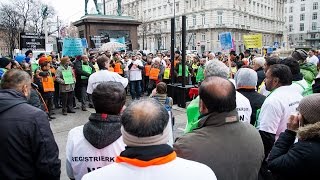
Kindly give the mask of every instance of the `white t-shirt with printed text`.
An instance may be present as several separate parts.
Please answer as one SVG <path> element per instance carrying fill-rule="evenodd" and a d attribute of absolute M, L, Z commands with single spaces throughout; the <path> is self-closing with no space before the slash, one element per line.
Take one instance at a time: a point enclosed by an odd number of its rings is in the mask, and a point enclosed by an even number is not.
<path fill-rule="evenodd" d="M 83 125 L 74 128 L 69 132 L 68 137 L 66 148 L 66 168 L 68 177 L 74 179 L 79 180 L 86 174 L 90 172 L 115 162 L 117 156 L 125 149 L 125 145 L 123 141 L 122 136 L 108 146 L 101 149 L 98 149 L 91 145 L 85 138 L 83 132 Z"/>
<path fill-rule="evenodd" d="M 281 86 L 273 91 L 266 99 L 261 108 L 258 120 L 258 129 L 276 135 L 276 141 L 282 131 L 283 133 L 286 129 L 289 116 L 297 111 L 298 106 L 300 102 L 303 97 L 296 89 L 289 86 Z"/>

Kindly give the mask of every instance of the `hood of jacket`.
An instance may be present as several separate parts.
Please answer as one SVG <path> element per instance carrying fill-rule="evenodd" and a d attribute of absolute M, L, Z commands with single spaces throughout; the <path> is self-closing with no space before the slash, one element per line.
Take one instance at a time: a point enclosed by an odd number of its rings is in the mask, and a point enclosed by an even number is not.
<path fill-rule="evenodd" d="M 120 130 L 121 126 L 120 121 L 120 116 L 118 115 L 110 115 L 104 114 L 92 113 L 89 118 L 89 122 L 87 122 L 84 126 L 83 130 L 84 136 L 88 142 L 96 148 L 101 149 L 111 144 L 115 141 L 121 136 L 121 132 Z"/>
<path fill-rule="evenodd" d="M 23 103 L 27 103 L 27 98 L 21 93 L 15 90 L 11 89 L 0 89 L 0 113 L 1 113 L 15 106 Z"/>
<path fill-rule="evenodd" d="M 308 63 L 304 63 L 300 64 L 300 69 L 305 70 L 312 72 L 313 75 L 316 76 L 317 76 L 318 73 L 317 68 L 314 64 L 310 63 L 306 62 Z"/>
<path fill-rule="evenodd" d="M 298 137 L 300 140 L 315 139 L 320 139 L 320 122 L 318 122 L 316 123 L 307 125 L 299 128 L 299 129 L 297 133 Z"/>
<path fill-rule="evenodd" d="M 228 123 L 232 123 L 237 122 L 239 121 L 238 114 L 236 110 L 235 108 L 235 110 L 228 112 L 224 112 L 220 113 L 214 112 L 203 115 L 199 117 L 200 121 L 199 122 L 199 128 L 206 126 L 221 126 Z"/>

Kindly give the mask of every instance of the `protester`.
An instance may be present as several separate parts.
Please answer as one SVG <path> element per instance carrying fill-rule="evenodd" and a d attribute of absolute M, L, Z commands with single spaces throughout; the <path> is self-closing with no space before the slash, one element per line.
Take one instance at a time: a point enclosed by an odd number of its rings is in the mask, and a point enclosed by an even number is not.
<path fill-rule="evenodd" d="M 276 64 L 280 63 L 280 59 L 279 57 L 275 57 L 271 56 L 273 57 L 269 57 L 265 59 L 264 70 L 265 75 L 266 73 L 270 67 L 271 66 L 275 64 Z M 263 81 L 259 87 L 258 90 L 259 93 L 265 96 L 268 96 L 270 93 L 271 92 L 267 90 L 265 85 L 265 81 Z"/>
<path fill-rule="evenodd" d="M 27 101 L 30 95 L 31 81 L 29 74 L 21 70 L 14 69 L 6 72 L 1 81 L 0 98 L 0 126 L 1 130 L 0 137 L 1 141 L 3 142 L 0 147 L 0 179 L 60 179 L 60 160 L 58 159 L 59 151 L 50 127 L 47 114 L 41 110 L 28 104 Z"/>
<path fill-rule="evenodd" d="M 121 83 L 109 81 L 110 82 L 104 82 L 98 85 L 94 90 L 92 94 L 92 99 L 96 112 L 91 114 L 88 122 L 84 125 L 73 128 L 69 133 L 66 148 L 66 155 L 67 173 L 69 178 L 72 179 L 80 180 L 84 174 L 113 163 L 115 159 L 125 148 L 121 135 L 120 128 L 120 114 L 126 102 L 126 93 L 124 88 Z"/>
<path fill-rule="evenodd" d="M 97 55 L 97 63 L 99 67 L 100 71 L 93 73 L 89 78 L 88 82 L 87 93 L 90 95 L 92 95 L 94 89 L 101 83 L 110 81 L 119 82 L 125 87 L 128 85 L 128 79 L 121 76 L 117 73 L 108 71 L 109 64 L 110 60 L 104 53 Z"/>
<path fill-rule="evenodd" d="M 192 180 L 196 179 L 207 180 L 216 180 L 215 174 L 205 165 L 195 162 L 176 157 L 176 154 L 170 146 L 166 144 L 168 141 L 168 130 L 167 126 L 169 117 L 167 111 L 160 103 L 155 100 L 140 100 L 132 103 L 129 107 L 125 109 L 121 118 L 121 130 L 124 142 L 127 146 L 125 150 L 116 158 L 116 163 L 106 166 L 87 174 L 83 178 L 83 180 L 96 179 L 94 180 L 105 179 L 111 179 L 126 180 L 132 178 L 137 180 L 148 179 L 158 180 L 169 179 L 177 179 Z"/>
<path fill-rule="evenodd" d="M 316 50 L 313 49 L 309 51 L 308 55 L 309 55 L 307 59 L 305 60 L 309 63 L 311 63 L 315 65 L 316 66 L 318 66 L 319 62 L 319 60 L 317 56 L 314 54 L 316 54 Z"/>
<path fill-rule="evenodd" d="M 2 77 L 6 71 L 10 70 L 11 68 L 11 61 L 8 59 L 4 57 L 3 57 L 1 58 L 0 59 L 0 79 L 1 81 Z"/>
<path fill-rule="evenodd" d="M 198 127 L 200 113 L 199 112 L 199 95 L 198 97 L 191 101 L 187 108 L 187 115 L 188 119 L 185 130 L 184 132 L 187 133 Z M 216 76 L 221 77 L 225 79 L 228 79 L 229 69 L 227 66 L 220 61 L 208 61 L 205 68 L 204 72 L 205 78 L 212 76 Z M 236 97 L 237 109 L 240 121 L 244 121 L 245 122 L 250 123 L 250 120 L 252 111 L 251 107 L 250 102 L 247 98 L 240 93 L 236 91 Z"/>
<path fill-rule="evenodd" d="M 39 61 L 40 69 L 36 71 L 36 74 L 34 78 L 34 81 L 37 85 L 42 96 L 45 102 L 46 106 L 48 110 L 48 115 L 50 119 L 57 119 L 51 115 L 53 115 L 53 98 L 55 89 L 54 86 L 54 81 L 53 76 L 50 70 L 50 64 L 46 58 L 41 58 Z"/>
<path fill-rule="evenodd" d="M 306 51 L 302 49 L 298 49 L 293 52 L 291 56 L 295 59 L 300 63 L 300 70 L 303 75 L 305 80 L 310 84 L 312 84 L 314 80 L 318 73 L 317 67 L 315 64 L 308 62 L 307 62 L 306 58 L 307 60 L 308 55 Z"/>
<path fill-rule="evenodd" d="M 280 60 L 280 64 L 282 64 L 286 65 L 290 68 L 292 75 L 292 83 L 291 87 L 297 90 L 297 92 L 303 96 L 307 93 L 308 88 L 310 87 L 311 92 L 312 91 L 311 87 L 308 83 L 304 78 L 302 72 L 301 74 L 300 69 L 299 62 L 294 59 L 295 58 L 289 57 L 281 61 Z"/>
<path fill-rule="evenodd" d="M 265 63 L 265 59 L 262 57 L 257 57 L 253 59 L 253 71 L 254 69 L 257 73 L 258 78 L 257 83 L 257 87 L 256 85 L 257 89 L 258 89 L 258 88 L 262 83 L 265 78 L 265 73 L 263 68 Z"/>
<path fill-rule="evenodd" d="M 239 69 L 235 76 L 236 88 L 238 92 L 239 92 L 247 98 L 250 102 L 251 108 L 252 108 L 252 112 L 250 120 L 250 124 L 255 125 L 256 120 L 257 110 L 261 108 L 262 105 L 266 98 L 266 97 L 258 93 L 255 89 L 257 85 L 257 81 L 258 77 L 256 72 L 254 70 L 247 68 L 243 68 Z"/>
<path fill-rule="evenodd" d="M 320 113 L 319 108 L 320 98 L 320 94 L 313 94 L 302 99 L 299 105 L 299 114 L 290 116 L 288 121 L 287 128 L 283 133 L 281 133 L 279 138 L 276 142 L 271 151 L 268 160 L 268 167 L 279 180 L 286 179 L 294 180 L 307 179 L 320 179 L 318 167 L 320 160 Z M 298 142 L 295 143 L 297 134 Z"/>
<path fill-rule="evenodd" d="M 263 141 L 264 147 L 265 157 L 267 158 L 270 151 L 274 143 L 278 138 L 280 133 L 285 131 L 288 120 L 290 114 L 296 112 L 296 110 L 302 97 L 301 94 L 291 87 L 292 81 L 292 74 L 289 67 L 285 65 L 281 64 L 277 64 L 270 66 L 266 74 L 265 85 L 267 90 L 271 92 L 266 99 L 262 106 L 259 115 L 258 113 L 257 127 Z M 266 168 L 266 162 L 264 161 L 261 172 L 263 176 L 268 176 L 268 172 Z"/>
<path fill-rule="evenodd" d="M 149 74 L 148 91 L 148 95 L 150 95 L 152 91 L 161 80 L 162 82 L 165 67 L 161 65 L 161 59 L 159 57 L 155 57 L 157 58 L 154 58 L 154 63 L 151 65 Z"/>
<path fill-rule="evenodd" d="M 245 179 L 257 179 L 260 166 L 264 156 L 263 150 L 263 146 L 260 135 L 253 126 L 248 123 L 244 123 L 240 122 L 236 108 L 236 91 L 234 86 L 231 82 L 224 78 L 218 77 L 207 77 L 201 84 L 199 89 L 200 105 L 200 109 L 201 115 L 198 129 L 193 130 L 193 132 L 187 134 L 177 139 L 174 145 L 174 149 L 179 157 L 196 161 L 207 165 L 216 172 L 217 179 L 241 179 L 245 177 Z"/>
<path fill-rule="evenodd" d="M 88 99 L 87 94 L 88 80 L 92 73 L 93 74 L 95 72 L 95 68 L 93 66 L 91 62 L 89 62 L 89 58 L 85 55 L 82 55 L 80 60 L 76 61 L 75 66 L 77 81 L 78 84 L 79 82 L 79 89 L 78 89 L 80 92 L 81 107 L 82 111 L 87 111 L 87 108 L 86 110 Z"/>
<path fill-rule="evenodd" d="M 203 58 L 201 59 L 200 60 L 199 65 L 197 70 L 196 77 L 196 81 L 198 84 L 202 81 L 204 80 L 204 72 L 205 68 L 206 60 L 207 59 Z"/>
<path fill-rule="evenodd" d="M 129 72 L 130 88 L 130 92 L 132 100 L 136 100 L 135 99 L 139 100 L 142 94 L 142 90 L 141 86 L 142 80 L 142 71 L 144 67 L 141 61 L 141 60 L 136 59 L 136 55 L 132 55 L 132 60 L 130 64 L 128 66 Z"/>
<path fill-rule="evenodd" d="M 73 109 L 74 106 L 73 105 L 74 91 L 76 79 L 73 73 L 72 68 L 68 65 L 71 63 L 69 57 L 62 57 L 61 60 L 60 65 L 56 72 L 56 80 L 59 84 L 59 90 L 61 94 L 62 102 L 62 113 L 63 115 L 67 115 L 67 113 L 75 113 L 75 111 Z"/>

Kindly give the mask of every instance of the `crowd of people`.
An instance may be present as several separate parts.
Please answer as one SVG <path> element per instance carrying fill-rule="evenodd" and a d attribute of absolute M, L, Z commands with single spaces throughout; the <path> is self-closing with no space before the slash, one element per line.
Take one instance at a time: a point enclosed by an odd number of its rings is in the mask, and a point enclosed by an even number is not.
<path fill-rule="evenodd" d="M 263 56 L 249 50 L 237 55 L 235 51 L 225 54 L 208 52 L 200 56 L 192 54 L 186 56 L 185 68 L 182 68 L 181 52 L 176 51 L 171 66 L 170 55 L 165 53 L 147 54 L 138 51 L 134 53 L 116 52 L 95 52 L 74 57 L 59 57 L 53 52 L 49 55 L 41 54 L 35 59 L 31 50 L 26 52 L 24 60 L 18 62 L 5 58 L 0 58 L 0 126 L 2 130 L 0 137 L 3 143 L 0 149 L 0 179 L 59 179 L 61 171 L 58 148 L 51 130 L 49 121 L 53 120 L 57 109 L 62 109 L 61 113 L 66 116 L 70 113 L 76 113 L 77 101 L 81 104 L 81 110 L 86 112 L 88 107 L 95 109 L 95 113 L 91 113 L 86 124 L 74 128 L 69 132 L 66 147 L 66 166 L 67 174 L 70 179 L 158 179 L 232 179 L 261 180 L 296 179 L 318 179 L 317 166 L 320 162 L 320 94 L 319 51 L 298 49 L 287 57 L 281 59 L 277 53 Z M 167 84 L 172 82 L 173 77 L 173 82 L 178 83 L 184 80 L 199 90 L 198 96 L 193 98 L 186 111 L 188 117 L 184 135 L 174 140 L 172 130 L 174 115 L 172 111 L 173 99 L 167 95 Z M 128 102 L 127 94 L 133 99 Z M 175 74 L 170 74 L 173 66 Z"/>

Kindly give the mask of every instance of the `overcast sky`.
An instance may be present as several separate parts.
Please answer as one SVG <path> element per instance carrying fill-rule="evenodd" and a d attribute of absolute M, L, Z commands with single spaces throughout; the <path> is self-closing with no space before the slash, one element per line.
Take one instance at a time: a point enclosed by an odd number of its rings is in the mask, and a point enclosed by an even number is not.
<path fill-rule="evenodd" d="M 39 0 L 53 6 L 55 9 L 57 13 L 56 13 L 59 17 L 59 19 L 62 19 L 64 23 L 68 23 L 72 21 L 73 22 L 80 19 L 84 14 L 84 5 L 85 0 Z M 88 7 L 88 12 L 90 12 L 90 9 L 95 6 L 93 0 L 89 0 Z M 7 3 L 13 1 L 11 0 L 0 0 L 0 2 L 5 2 Z M 101 2 L 103 0 L 98 0 L 98 2 Z"/>

